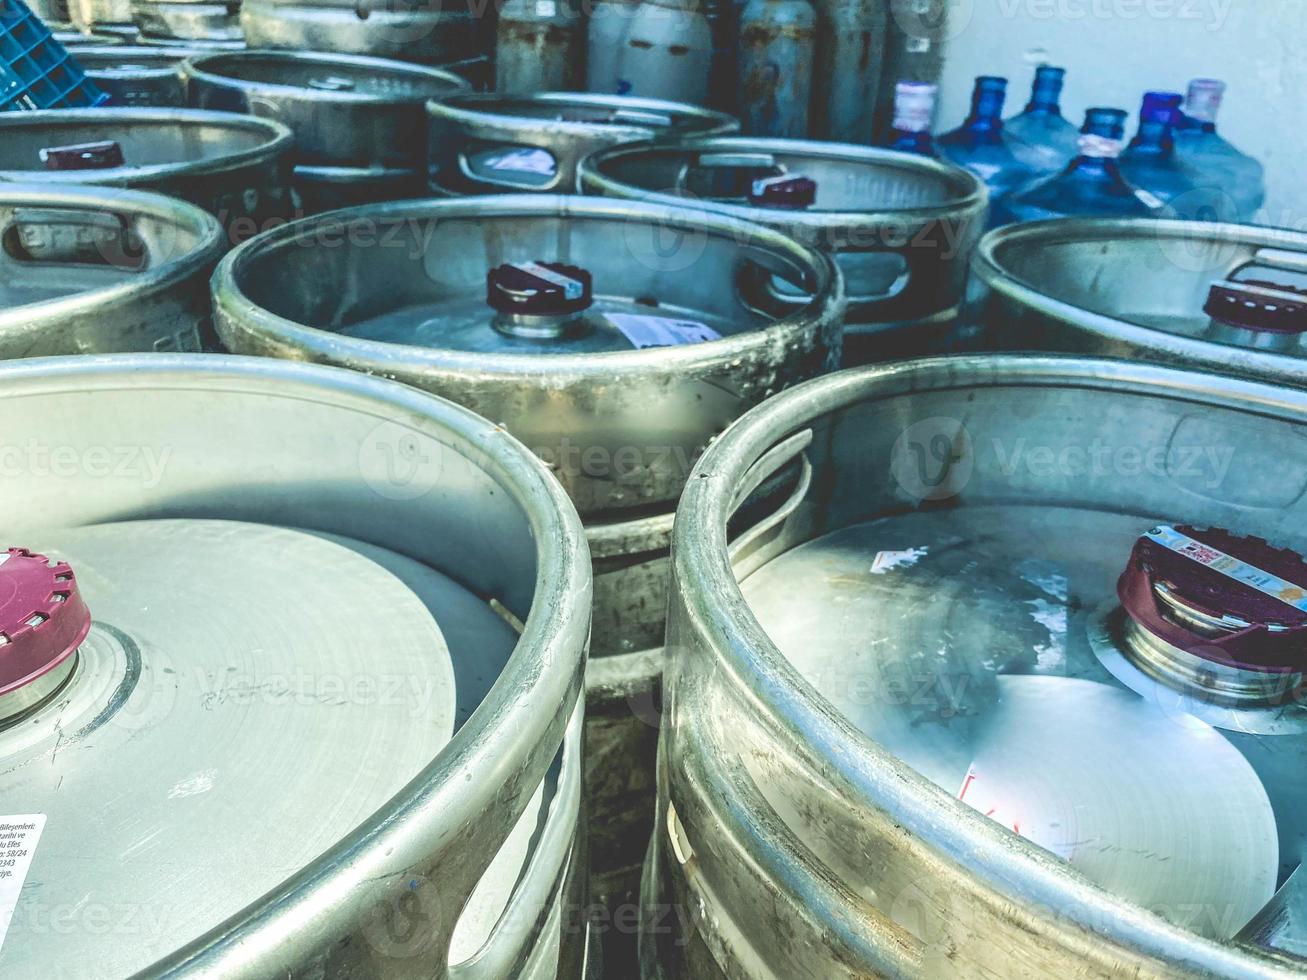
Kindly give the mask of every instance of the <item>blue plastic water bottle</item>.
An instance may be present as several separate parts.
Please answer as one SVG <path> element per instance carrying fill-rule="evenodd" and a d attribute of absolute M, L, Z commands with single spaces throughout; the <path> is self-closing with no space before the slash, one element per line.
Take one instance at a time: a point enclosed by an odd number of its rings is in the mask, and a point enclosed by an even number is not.
<path fill-rule="evenodd" d="M 1185 102 L 1176 125 L 1176 158 L 1199 187 L 1218 186 L 1234 205 L 1235 219 L 1246 222 L 1253 221 L 1263 205 L 1265 196 L 1264 169 L 1256 159 L 1243 153 L 1218 134 L 1216 123 L 1227 85 L 1219 79 L 1199 78 L 1190 82 Z"/>
<path fill-rule="evenodd" d="M 1063 117 L 1060 108 L 1060 98 L 1064 82 L 1065 68 L 1043 65 L 1036 68 L 1030 101 L 1021 113 L 1006 121 L 1005 131 L 1017 156 L 1037 174 L 1049 174 L 1060 171 L 1078 155 L 1079 133 L 1074 125 Z"/>
<path fill-rule="evenodd" d="M 1117 160 L 1123 150 L 1124 123 L 1127 115 L 1124 110 L 1109 108 L 1093 108 L 1088 110 L 1079 140 L 1079 154 L 1061 173 L 1039 179 L 1014 193 L 999 206 L 995 224 L 1079 215 L 1092 216 L 1145 217 L 1157 216 L 1161 205 L 1155 198 L 1129 184 L 1120 171 Z"/>
<path fill-rule="evenodd" d="M 1001 77 L 981 76 L 976 81 L 973 93 L 971 113 L 960 127 L 935 140 L 942 156 L 976 174 L 989 187 L 991 202 L 998 202 L 1008 193 L 1031 179 L 1033 173 L 1015 154 L 1005 134 L 1002 116 L 1007 80 Z"/>
<path fill-rule="evenodd" d="M 1140 111 L 1138 131 L 1121 158 L 1121 171 L 1128 182 L 1154 196 L 1165 205 L 1194 191 L 1197 186 L 1175 155 L 1174 130 L 1182 97 L 1179 93 L 1154 91 L 1145 93 Z"/>

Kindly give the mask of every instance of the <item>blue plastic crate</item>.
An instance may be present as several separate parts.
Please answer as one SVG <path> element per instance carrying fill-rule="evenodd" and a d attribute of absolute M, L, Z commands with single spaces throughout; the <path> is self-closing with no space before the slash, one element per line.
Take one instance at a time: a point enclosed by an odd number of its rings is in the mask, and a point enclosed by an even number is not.
<path fill-rule="evenodd" d="M 20 0 L 0 0 L 0 110 L 27 110 L 94 107 L 104 104 L 108 97 L 86 78 L 81 68 L 38 17 Z"/>

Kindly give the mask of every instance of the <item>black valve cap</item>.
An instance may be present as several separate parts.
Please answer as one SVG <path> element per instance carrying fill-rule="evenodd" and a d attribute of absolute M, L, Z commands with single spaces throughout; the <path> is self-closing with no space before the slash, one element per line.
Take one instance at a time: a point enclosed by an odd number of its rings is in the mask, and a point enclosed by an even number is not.
<path fill-rule="evenodd" d="M 761 206 L 791 209 L 801 209 L 811 207 L 816 201 L 817 183 L 810 178 L 801 175 L 783 174 L 776 176 L 763 178 L 753 181 L 749 194 L 750 203 Z"/>
<path fill-rule="evenodd" d="M 593 298 L 591 274 L 582 268 L 562 263 L 536 261 L 504 264 L 489 271 L 487 275 L 487 302 L 494 309 L 503 313 L 547 316 L 577 313 L 589 308 Z"/>
<path fill-rule="evenodd" d="M 1307 290 L 1267 281 L 1219 281 L 1211 286 L 1204 310 L 1213 320 L 1235 327 L 1278 334 L 1298 334 L 1307 332 Z"/>

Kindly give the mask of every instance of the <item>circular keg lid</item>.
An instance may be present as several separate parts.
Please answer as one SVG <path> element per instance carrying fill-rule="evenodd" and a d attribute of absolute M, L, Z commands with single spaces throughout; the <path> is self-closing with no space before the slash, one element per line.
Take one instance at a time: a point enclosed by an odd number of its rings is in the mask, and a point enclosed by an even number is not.
<path fill-rule="evenodd" d="M 1262 280 L 1224 281 L 1212 284 L 1203 310 L 1213 319 L 1233 327 L 1279 334 L 1299 334 L 1307 332 L 1307 290 Z"/>
<path fill-rule="evenodd" d="M 1307 563 L 1295 552 L 1275 547 L 1260 538 L 1240 536 L 1225 530 L 1163 525 L 1146 532 L 1135 543 L 1128 566 L 1118 582 L 1118 594 L 1127 615 L 1141 628 L 1184 654 L 1245 671 L 1278 673 L 1307 671 Z"/>
<path fill-rule="evenodd" d="M 23 548 L 10 548 L 0 558 L 0 698 L 56 669 L 72 655 L 85 638 L 91 626 L 90 612 L 80 594 L 72 568 L 65 562 L 55 562 Z"/>

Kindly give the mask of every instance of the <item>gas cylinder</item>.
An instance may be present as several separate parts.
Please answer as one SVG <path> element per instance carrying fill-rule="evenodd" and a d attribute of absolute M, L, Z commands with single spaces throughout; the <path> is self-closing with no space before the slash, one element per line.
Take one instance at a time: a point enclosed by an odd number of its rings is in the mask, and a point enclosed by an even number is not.
<path fill-rule="evenodd" d="M 876 99 L 882 76 L 888 13 L 880 0 L 815 0 L 817 19 L 817 41 L 812 84 L 811 135 L 815 138 L 867 144 L 872 141 Z"/>
<path fill-rule="evenodd" d="M 889 13 L 886 29 L 882 82 L 876 94 L 875 127 L 877 138 L 883 139 L 892 127 L 894 115 L 893 102 L 896 82 L 911 81 L 939 84 L 941 78 L 944 53 L 944 43 L 950 32 L 950 0 L 888 0 Z"/>
<path fill-rule="evenodd" d="M 570 0 L 506 0 L 498 15 L 495 57 L 496 91 L 524 93 L 578 89 L 582 76 L 583 16 L 579 6 Z"/>
<path fill-rule="evenodd" d="M 812 88 L 817 17 L 813 7 L 807 0 L 749 0 L 741 12 L 739 77 L 740 93 L 740 112 L 746 135 L 800 138 L 807 135 L 809 104 Z"/>
<path fill-rule="evenodd" d="M 601 4 L 592 16 L 588 44 L 591 57 L 587 89 L 593 92 L 662 99 L 704 105 L 709 99 L 709 78 L 713 56 L 713 32 L 698 0 L 647 0 L 631 5 L 613 2 Z"/>

